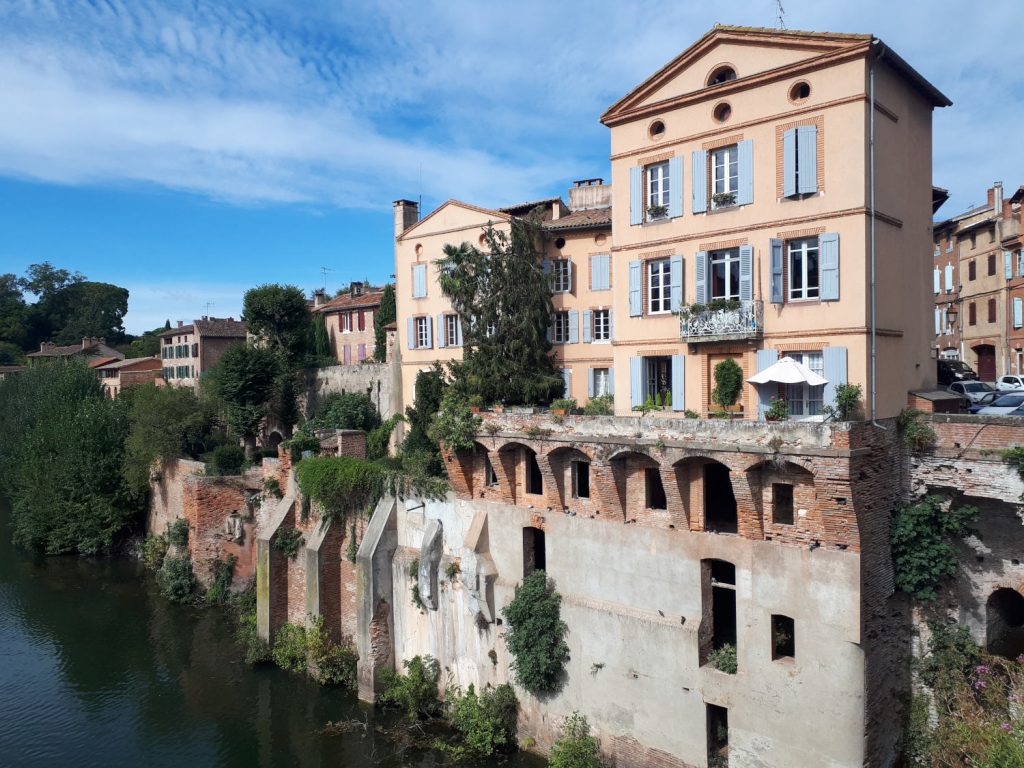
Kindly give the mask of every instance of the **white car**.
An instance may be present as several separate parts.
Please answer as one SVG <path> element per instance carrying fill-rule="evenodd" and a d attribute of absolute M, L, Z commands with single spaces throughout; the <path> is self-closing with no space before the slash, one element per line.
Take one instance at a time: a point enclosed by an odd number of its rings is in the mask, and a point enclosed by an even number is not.
<path fill-rule="evenodd" d="M 978 415 L 1005 415 L 1013 413 L 1019 408 L 1024 405 L 1024 392 L 1006 393 L 996 398 L 991 405 L 985 407 L 978 411 Z"/>
<path fill-rule="evenodd" d="M 996 385 L 997 389 L 1002 391 L 1013 390 L 1019 390 L 1024 389 L 1024 375 L 1006 375 L 998 378 Z"/>

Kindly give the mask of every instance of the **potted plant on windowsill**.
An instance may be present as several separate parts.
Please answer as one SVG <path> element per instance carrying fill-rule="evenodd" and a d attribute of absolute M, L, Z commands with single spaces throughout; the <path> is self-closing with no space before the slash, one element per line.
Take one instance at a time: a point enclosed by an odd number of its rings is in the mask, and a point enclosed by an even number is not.
<path fill-rule="evenodd" d="M 647 212 L 649 220 L 655 220 L 667 218 L 668 210 L 667 206 L 661 205 L 653 205 L 648 207 Z"/>
<path fill-rule="evenodd" d="M 564 416 L 572 413 L 577 407 L 577 402 L 573 399 L 557 399 L 551 403 L 551 411 L 553 415 L 560 416 Z"/>
<path fill-rule="evenodd" d="M 715 208 L 718 209 L 735 205 L 737 196 L 736 192 L 721 192 L 712 195 L 712 200 Z"/>
<path fill-rule="evenodd" d="M 770 402 L 770 407 L 765 413 L 765 420 L 771 422 L 783 421 L 787 420 L 789 416 L 788 405 L 784 399 L 777 397 L 773 397 Z"/>
<path fill-rule="evenodd" d="M 472 395 L 468 398 L 467 402 L 470 412 L 477 414 L 481 412 L 483 404 L 482 396 L 478 395 Z"/>

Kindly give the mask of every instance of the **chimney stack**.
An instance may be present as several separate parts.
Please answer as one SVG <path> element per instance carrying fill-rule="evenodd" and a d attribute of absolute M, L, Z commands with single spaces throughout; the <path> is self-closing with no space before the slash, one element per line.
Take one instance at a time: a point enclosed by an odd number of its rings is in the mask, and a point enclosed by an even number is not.
<path fill-rule="evenodd" d="M 612 202 L 611 197 L 611 184 L 605 184 L 601 178 L 593 178 L 574 181 L 573 187 L 569 191 L 569 210 L 576 211 L 611 207 Z"/>
<path fill-rule="evenodd" d="M 177 323 L 177 328 L 182 328 L 184 324 L 183 320 L 178 320 Z"/>
<path fill-rule="evenodd" d="M 401 199 L 394 202 L 394 217 L 395 237 L 397 238 L 407 229 L 418 222 L 419 218 L 418 203 L 409 200 Z"/>
<path fill-rule="evenodd" d="M 991 203 L 993 208 L 993 212 L 997 215 L 1001 214 L 1003 205 L 1003 185 L 1001 181 L 996 181 L 993 186 Z"/>

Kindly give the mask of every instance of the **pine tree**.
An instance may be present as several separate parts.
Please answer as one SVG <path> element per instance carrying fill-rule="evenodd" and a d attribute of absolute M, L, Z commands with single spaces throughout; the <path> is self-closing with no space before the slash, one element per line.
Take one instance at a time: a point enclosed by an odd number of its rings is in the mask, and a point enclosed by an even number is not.
<path fill-rule="evenodd" d="M 535 214 L 528 219 L 512 219 L 510 235 L 489 226 L 485 232 L 486 251 L 467 243 L 445 246 L 445 258 L 438 262 L 441 289 L 463 321 L 463 361 L 452 365 L 454 384 L 464 396 L 479 395 L 485 403 L 528 404 L 547 403 L 563 394 L 564 385 L 550 355 L 551 349 L 548 333 L 552 311 L 550 277 L 540 268 L 545 235 Z"/>
<path fill-rule="evenodd" d="M 375 344 L 374 357 L 379 362 L 385 362 L 387 353 L 386 346 L 386 333 L 385 326 L 395 321 L 397 316 L 394 284 L 389 284 L 384 289 L 378 311 L 374 319 Z"/>

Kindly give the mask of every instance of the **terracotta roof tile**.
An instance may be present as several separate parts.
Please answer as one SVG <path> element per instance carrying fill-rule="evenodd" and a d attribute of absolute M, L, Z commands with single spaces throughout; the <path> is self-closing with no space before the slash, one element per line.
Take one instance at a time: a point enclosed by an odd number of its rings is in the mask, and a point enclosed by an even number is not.
<path fill-rule="evenodd" d="M 376 307 L 380 305 L 384 289 L 368 291 L 354 297 L 347 293 L 337 297 L 312 310 L 321 313 L 326 312 L 343 311 L 352 309 Z"/>
<path fill-rule="evenodd" d="M 544 222 L 544 228 L 550 230 L 562 230 L 605 227 L 611 227 L 612 208 L 608 207 L 584 210 L 573 212 L 556 220 Z"/>
<path fill-rule="evenodd" d="M 194 326 L 199 336 L 216 337 L 247 338 L 247 329 L 244 322 L 237 321 L 232 318 L 223 319 L 219 318 L 210 318 L 194 320 Z"/>

